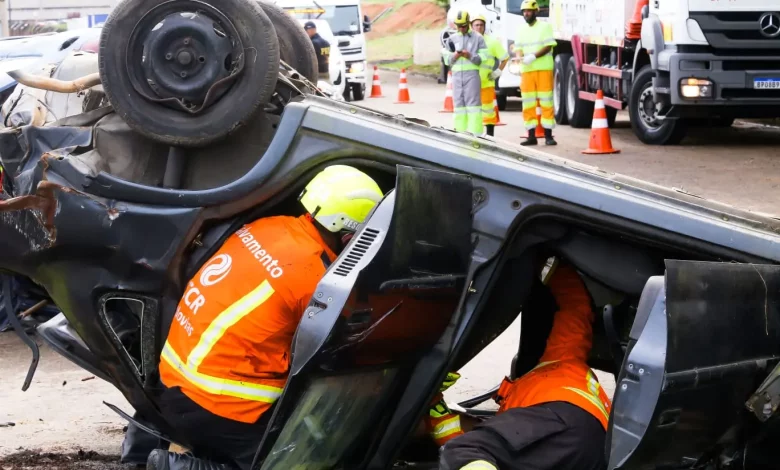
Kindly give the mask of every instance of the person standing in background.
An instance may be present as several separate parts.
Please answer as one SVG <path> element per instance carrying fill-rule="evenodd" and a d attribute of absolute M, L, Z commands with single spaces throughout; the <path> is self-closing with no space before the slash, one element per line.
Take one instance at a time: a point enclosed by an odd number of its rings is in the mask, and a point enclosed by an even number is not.
<path fill-rule="evenodd" d="M 454 22 L 459 32 L 448 38 L 448 45 L 442 52 L 445 62 L 451 68 L 453 80 L 454 126 L 456 131 L 461 132 L 467 131 L 477 136 L 483 133 L 481 96 L 480 65 L 487 47 L 483 38 L 480 34 L 470 30 L 470 17 L 467 11 L 462 10 L 457 13 Z"/>
<path fill-rule="evenodd" d="M 521 5 L 521 10 L 526 22 L 520 29 L 515 44 L 515 52 L 522 61 L 521 90 L 523 106 L 523 119 L 529 136 L 520 144 L 526 146 L 538 144 L 535 134 L 537 123 L 536 107 L 538 98 L 542 112 L 541 123 L 545 133 L 545 145 L 558 145 L 551 133 L 555 125 L 553 101 L 553 83 L 554 69 L 553 48 L 557 43 L 554 38 L 553 30 L 550 23 L 538 21 L 537 16 L 539 9 L 538 2 L 534 0 L 524 0 Z"/>
<path fill-rule="evenodd" d="M 319 35 L 317 32 L 316 23 L 309 21 L 305 23 L 304 28 L 311 40 L 315 49 L 318 65 L 319 79 L 327 82 L 330 80 L 329 71 L 330 43 Z"/>
<path fill-rule="evenodd" d="M 509 56 L 506 50 L 502 45 L 500 40 L 486 33 L 486 16 L 479 14 L 471 20 L 472 29 L 476 32 L 482 35 L 487 47 L 482 57 L 482 62 L 480 66 L 482 121 L 485 127 L 487 135 L 494 136 L 494 130 L 497 123 L 497 116 L 495 106 L 496 92 L 495 94 L 496 81 L 501 75 L 504 68 L 508 62 Z"/>

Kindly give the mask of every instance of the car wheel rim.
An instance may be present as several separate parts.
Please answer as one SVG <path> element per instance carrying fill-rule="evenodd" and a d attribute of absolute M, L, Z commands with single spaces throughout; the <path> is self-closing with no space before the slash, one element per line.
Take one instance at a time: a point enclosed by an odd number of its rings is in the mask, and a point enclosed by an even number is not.
<path fill-rule="evenodd" d="M 661 123 L 658 118 L 658 110 L 654 101 L 651 87 L 647 86 L 640 94 L 638 105 L 637 107 L 640 120 L 644 126 L 650 129 L 655 129 L 659 127 Z"/>
<path fill-rule="evenodd" d="M 137 22 L 130 37 L 127 49 L 126 68 L 134 89 L 147 100 L 161 103 L 169 107 L 194 114 L 203 110 L 223 97 L 243 71 L 245 60 L 244 48 L 236 29 L 227 17 L 214 7 L 203 2 L 191 0 L 173 0 L 159 5 L 148 12 Z"/>

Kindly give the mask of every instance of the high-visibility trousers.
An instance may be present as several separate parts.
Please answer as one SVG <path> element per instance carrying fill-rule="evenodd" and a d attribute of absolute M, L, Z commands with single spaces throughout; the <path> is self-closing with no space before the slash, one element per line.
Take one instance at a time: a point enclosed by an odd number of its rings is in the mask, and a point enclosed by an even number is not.
<path fill-rule="evenodd" d="M 552 130 L 555 126 L 553 99 L 553 70 L 544 70 L 542 71 L 523 72 L 522 76 L 521 89 L 523 109 L 523 117 L 526 130 L 534 129 L 538 126 L 536 110 L 538 98 L 542 110 L 541 123 L 543 128 Z"/>
<path fill-rule="evenodd" d="M 478 70 L 468 70 L 464 71 L 453 72 L 453 84 L 454 126 L 456 131 L 461 132 L 467 131 L 479 136 L 483 133 L 482 114 L 481 87 L 481 82 Z"/>
<path fill-rule="evenodd" d="M 495 85 L 481 88 L 482 115 L 482 123 L 485 125 L 493 125 L 497 124 L 497 116 L 495 108 L 495 98 L 496 100 Z"/>

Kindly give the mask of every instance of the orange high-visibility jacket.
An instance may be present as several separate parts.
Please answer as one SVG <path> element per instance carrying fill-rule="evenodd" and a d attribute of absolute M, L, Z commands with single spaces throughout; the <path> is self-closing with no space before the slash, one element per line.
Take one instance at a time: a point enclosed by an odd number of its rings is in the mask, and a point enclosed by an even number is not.
<path fill-rule="evenodd" d="M 229 237 L 217 253 L 203 266 L 189 283 L 179 304 L 161 355 L 160 372 L 162 383 L 168 387 L 180 387 L 182 392 L 205 409 L 217 415 L 240 422 L 253 423 L 280 397 L 287 378 L 292 338 L 304 311 L 326 269 L 325 263 L 334 261 L 336 256 L 323 240 L 312 222 L 306 216 L 298 218 L 281 216 L 260 219 L 246 225 Z"/>
<path fill-rule="evenodd" d="M 586 288 L 574 269 L 565 265 L 559 267 L 550 281 L 549 286 L 559 308 L 555 315 L 553 326 L 540 362 L 533 370 L 513 381 L 507 378 L 503 382 L 497 395 L 497 400 L 500 405 L 499 413 L 512 408 L 527 407 L 547 402 L 558 401 L 568 402 L 585 410 L 597 418 L 606 430 L 608 424 L 611 402 L 586 362 L 592 343 L 592 322 L 594 318 Z"/>

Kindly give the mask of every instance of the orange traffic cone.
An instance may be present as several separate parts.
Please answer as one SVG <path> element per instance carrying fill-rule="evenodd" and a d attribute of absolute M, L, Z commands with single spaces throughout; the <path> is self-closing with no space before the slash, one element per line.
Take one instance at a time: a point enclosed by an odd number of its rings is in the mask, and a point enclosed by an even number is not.
<path fill-rule="evenodd" d="M 498 100 L 494 99 L 494 111 L 496 115 L 496 122 L 495 126 L 505 126 L 506 124 L 501 122 L 500 120 L 500 116 L 497 101 Z"/>
<path fill-rule="evenodd" d="M 649 0 L 638 0 L 635 4 L 635 9 L 632 18 L 626 23 L 625 32 L 625 37 L 628 39 L 641 39 L 642 11 L 643 7 L 649 5 Z"/>
<path fill-rule="evenodd" d="M 450 71 L 447 78 L 446 87 L 445 97 L 443 109 L 438 112 L 442 113 L 453 113 L 454 111 L 453 91 L 452 76 L 452 72 Z"/>
<path fill-rule="evenodd" d="M 535 132 L 535 136 L 538 138 L 545 136 L 545 132 L 541 122 L 542 114 L 542 110 L 539 99 L 537 99 L 537 105 L 536 109 L 537 121 L 538 123 Z"/>
<path fill-rule="evenodd" d="M 383 97 L 379 75 L 377 66 L 374 66 L 374 71 L 373 80 L 370 98 L 379 98 Z"/>
<path fill-rule="evenodd" d="M 410 99 L 410 97 L 406 75 L 406 70 L 405 68 L 401 70 L 399 81 L 398 92 L 398 100 L 394 103 L 399 104 L 409 104 L 413 103 Z"/>
<path fill-rule="evenodd" d="M 611 139 L 608 124 L 608 120 L 603 99 L 603 91 L 597 90 L 597 97 L 594 108 L 594 113 L 589 148 L 581 152 L 584 154 L 612 154 L 621 152 L 612 147 Z"/>

